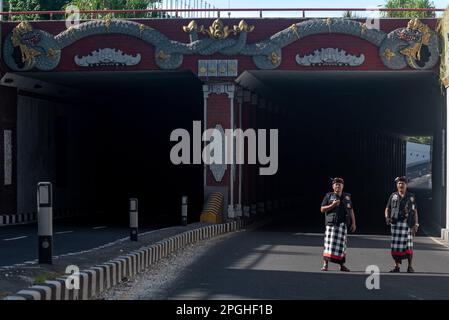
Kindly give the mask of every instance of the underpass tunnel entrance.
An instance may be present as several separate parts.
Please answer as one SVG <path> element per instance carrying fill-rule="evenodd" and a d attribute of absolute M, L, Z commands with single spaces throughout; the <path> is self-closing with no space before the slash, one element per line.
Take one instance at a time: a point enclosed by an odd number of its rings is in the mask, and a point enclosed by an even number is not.
<path fill-rule="evenodd" d="M 203 112 L 202 83 L 190 72 L 58 72 L 21 75 L 7 74 L 19 89 L 17 112 L 18 116 L 17 158 L 18 212 L 32 212 L 36 210 L 36 184 L 40 181 L 51 181 L 54 185 L 54 211 L 74 210 L 76 215 L 83 214 L 89 222 L 95 220 L 103 224 L 119 223 L 127 225 L 129 218 L 129 198 L 139 198 L 139 224 L 144 225 L 166 225 L 179 224 L 181 220 L 181 196 L 188 196 L 190 220 L 198 221 L 203 199 L 202 166 L 176 166 L 170 162 L 170 151 L 173 144 L 170 140 L 170 133 L 177 128 L 192 128 L 192 121 L 202 121 Z M 46 95 L 26 90 L 34 80 Z"/>
<path fill-rule="evenodd" d="M 322 231 L 325 219 L 319 208 L 325 193 L 332 191 L 331 177 L 343 177 L 345 181 L 345 192 L 352 194 L 359 232 L 374 233 L 388 233 L 384 218 L 384 211 L 389 196 L 395 189 L 394 177 L 406 175 L 407 143 L 410 137 L 421 136 L 431 137 L 432 143 L 431 189 L 411 188 L 410 192 L 416 192 L 421 223 L 425 228 L 439 233 L 444 221 L 442 206 L 443 197 L 442 174 L 443 114 L 445 107 L 445 101 L 441 93 L 437 74 L 432 72 L 362 72 L 340 71 L 287 72 L 283 71 L 251 71 L 242 75 L 237 81 L 242 87 L 256 92 L 287 111 L 279 127 L 279 178 L 282 197 L 299 197 L 293 209 L 278 227 L 283 227 L 309 231 Z"/>

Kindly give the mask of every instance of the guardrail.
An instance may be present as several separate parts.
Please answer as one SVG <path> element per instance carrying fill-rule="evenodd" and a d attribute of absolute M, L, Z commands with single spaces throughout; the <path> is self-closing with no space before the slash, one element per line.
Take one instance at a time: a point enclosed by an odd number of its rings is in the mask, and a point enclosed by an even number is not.
<path fill-rule="evenodd" d="M 445 11 L 445 9 L 435 8 L 232 8 L 228 9 L 212 8 L 209 9 L 205 8 L 194 9 L 188 8 L 167 8 L 163 9 L 137 9 L 115 10 L 79 10 L 80 15 L 90 15 L 90 19 L 104 18 L 108 16 L 115 17 L 113 16 L 122 14 L 134 16 L 143 15 L 147 18 L 211 18 L 220 17 L 225 12 L 230 18 L 232 13 L 256 13 L 260 18 L 264 18 L 264 13 L 293 13 L 293 16 L 299 16 L 307 19 L 307 12 L 367 12 L 371 13 L 376 12 L 382 13 L 391 12 L 415 12 L 420 13 L 427 12 L 436 13 Z M 59 20 L 66 17 L 67 12 L 60 10 L 58 11 L 16 11 L 0 12 L 0 17 L 4 20 L 11 20 L 16 16 L 48 16 L 49 20 Z"/>

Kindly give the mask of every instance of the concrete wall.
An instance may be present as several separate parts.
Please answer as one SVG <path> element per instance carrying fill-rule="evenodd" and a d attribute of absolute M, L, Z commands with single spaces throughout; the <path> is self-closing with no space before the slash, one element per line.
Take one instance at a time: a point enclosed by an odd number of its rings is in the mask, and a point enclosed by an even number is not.
<path fill-rule="evenodd" d="M 54 208 L 59 209 L 74 209 L 81 206 L 81 178 L 82 172 L 77 168 L 80 162 L 79 152 L 82 145 L 80 141 L 80 112 L 74 107 L 55 102 L 19 95 L 18 99 L 17 116 L 17 213 L 36 212 L 36 184 L 41 181 L 51 181 L 54 185 Z"/>
<path fill-rule="evenodd" d="M 16 168 L 16 122 L 17 90 L 14 88 L 0 87 L 0 215 L 8 215 L 16 213 L 16 176 L 15 172 Z"/>

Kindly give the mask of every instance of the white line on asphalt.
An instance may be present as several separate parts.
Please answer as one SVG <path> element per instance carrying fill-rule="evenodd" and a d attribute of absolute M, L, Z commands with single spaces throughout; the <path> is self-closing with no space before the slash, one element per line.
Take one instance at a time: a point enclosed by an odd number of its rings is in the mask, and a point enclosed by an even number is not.
<path fill-rule="evenodd" d="M 56 232 L 55 235 L 67 234 L 75 232 L 73 231 L 62 231 L 60 232 Z"/>
<path fill-rule="evenodd" d="M 98 227 L 93 227 L 93 230 L 105 229 L 108 227 L 106 226 L 96 226 Z"/>
<path fill-rule="evenodd" d="M 11 238 L 7 239 L 3 239 L 3 241 L 11 241 L 23 239 L 28 237 L 26 236 L 21 236 L 19 237 Z"/>
<path fill-rule="evenodd" d="M 438 244 L 445 247 L 445 248 L 449 248 L 449 245 L 448 244 L 443 242 L 432 236 L 430 236 L 430 235 L 426 230 L 422 229 L 422 232 L 433 241 Z"/>

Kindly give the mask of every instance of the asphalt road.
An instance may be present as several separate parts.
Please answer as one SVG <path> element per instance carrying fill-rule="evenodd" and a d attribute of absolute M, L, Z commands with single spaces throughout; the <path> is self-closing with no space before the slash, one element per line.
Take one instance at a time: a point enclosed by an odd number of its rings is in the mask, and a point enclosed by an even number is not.
<path fill-rule="evenodd" d="M 237 233 L 223 241 L 218 242 L 180 272 L 167 290 L 165 298 L 170 299 L 449 299 L 449 249 L 426 237 L 416 237 L 415 242 L 415 274 L 392 274 L 388 273 L 392 266 L 392 260 L 389 254 L 389 236 L 353 235 L 349 239 L 348 261 L 347 266 L 353 271 L 349 273 L 339 272 L 336 265 L 330 265 L 331 271 L 321 273 L 323 236 L 319 234 L 304 234 L 293 231 L 280 231 L 272 227 L 255 231 Z M 365 284 L 368 276 L 365 272 L 367 265 L 378 265 L 380 272 L 380 290 L 368 290 Z"/>
<path fill-rule="evenodd" d="M 63 254 L 72 253 L 92 249 L 120 239 L 129 236 L 129 228 L 123 226 L 98 223 L 81 223 L 75 220 L 56 220 L 54 223 L 54 237 L 53 242 L 55 256 Z M 0 267 L 10 266 L 15 264 L 19 264 L 37 259 L 37 224 L 32 224 L 0 227 Z M 155 228 L 141 227 L 138 232 L 146 232 Z"/>

